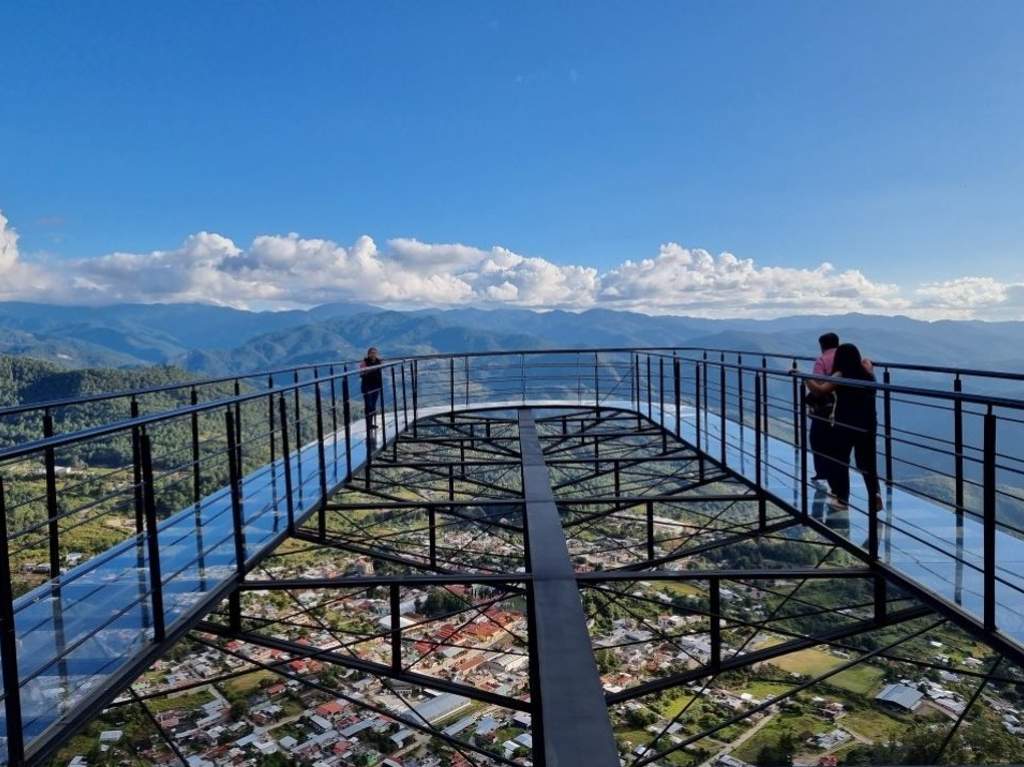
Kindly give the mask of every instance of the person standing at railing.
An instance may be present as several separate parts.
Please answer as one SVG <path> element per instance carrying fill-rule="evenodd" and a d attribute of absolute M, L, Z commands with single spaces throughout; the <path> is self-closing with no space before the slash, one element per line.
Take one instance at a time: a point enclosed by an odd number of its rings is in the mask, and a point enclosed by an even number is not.
<path fill-rule="evenodd" d="M 382 360 L 376 347 L 370 347 L 359 365 L 361 390 L 364 400 L 364 405 L 368 428 L 372 430 L 377 428 L 376 417 L 378 411 L 383 389 L 383 376 L 380 367 Z"/>
<path fill-rule="evenodd" d="M 842 344 L 836 348 L 833 361 L 833 381 L 807 380 L 807 387 L 817 396 L 834 395 L 834 405 L 829 423 L 832 465 L 827 474 L 833 497 L 832 506 L 839 511 L 848 508 L 850 489 L 850 464 L 851 454 L 858 470 L 862 473 L 870 505 L 877 511 L 883 507 L 877 468 L 877 419 L 874 387 L 843 385 L 839 380 L 846 379 L 873 383 L 875 379 L 870 361 L 862 358 L 859 350 L 854 344 Z"/>
<path fill-rule="evenodd" d="M 810 390 L 807 397 L 808 414 L 810 418 L 809 443 L 812 452 L 814 471 L 813 482 L 826 482 L 834 463 L 829 459 L 831 445 L 830 440 L 832 427 L 829 421 L 835 402 L 835 393 L 820 395 Z M 814 361 L 813 374 L 821 376 L 832 376 L 835 351 L 840 342 L 837 333 L 829 332 L 819 336 L 820 356 Z"/>

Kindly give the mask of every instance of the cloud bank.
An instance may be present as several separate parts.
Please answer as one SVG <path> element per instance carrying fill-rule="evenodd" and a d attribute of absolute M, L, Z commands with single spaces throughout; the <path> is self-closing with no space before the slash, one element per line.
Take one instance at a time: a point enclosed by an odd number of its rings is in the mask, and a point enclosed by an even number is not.
<path fill-rule="evenodd" d="M 191 235 L 177 248 L 140 253 L 118 252 L 48 265 L 19 254 L 17 233 L 0 212 L 0 300 L 29 300 L 71 304 L 100 304 L 118 302 L 204 302 L 243 308 L 303 307 L 335 301 L 359 301 L 400 308 L 474 305 L 579 310 L 596 307 L 711 317 L 770 317 L 802 313 L 903 313 L 924 318 L 1024 319 L 1024 285 L 973 276 L 905 288 L 873 280 L 858 270 L 839 271 L 826 262 L 814 269 L 765 266 L 724 252 L 718 256 L 671 242 L 661 246 L 656 256 L 638 261 L 628 260 L 604 273 L 590 266 L 557 264 L 543 258 L 527 257 L 500 246 L 484 249 L 461 244 L 433 244 L 405 238 L 386 240 L 381 246 L 367 235 L 348 245 L 292 234 L 258 236 L 245 248 L 219 233 L 201 232 Z"/>

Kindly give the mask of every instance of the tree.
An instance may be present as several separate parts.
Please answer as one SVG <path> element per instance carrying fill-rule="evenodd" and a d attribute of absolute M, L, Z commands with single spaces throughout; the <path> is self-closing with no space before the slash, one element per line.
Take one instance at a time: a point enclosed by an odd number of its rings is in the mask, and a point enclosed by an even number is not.
<path fill-rule="evenodd" d="M 767 744 L 761 748 L 756 757 L 756 764 L 760 767 L 792 767 L 793 759 L 796 749 L 796 742 L 792 733 L 787 730 L 782 733 L 774 744 Z"/>

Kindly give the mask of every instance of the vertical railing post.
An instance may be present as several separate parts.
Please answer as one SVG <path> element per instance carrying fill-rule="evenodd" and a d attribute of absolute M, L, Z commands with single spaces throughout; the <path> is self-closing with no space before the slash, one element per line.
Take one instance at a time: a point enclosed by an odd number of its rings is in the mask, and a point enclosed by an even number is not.
<path fill-rule="evenodd" d="M 202 489 L 200 455 L 199 422 L 199 413 L 193 410 L 190 417 L 191 437 L 193 502 L 197 507 L 196 511 L 199 511 L 198 506 L 202 497 Z M 190 404 L 195 408 L 198 404 L 198 392 L 193 385 L 190 392 Z M 273 420 L 273 406 L 271 401 L 270 407 L 271 425 Z"/>
<path fill-rule="evenodd" d="M 636 375 L 637 357 L 636 353 L 630 353 L 630 358 L 628 374 L 630 381 L 630 402 L 635 410 L 639 411 L 639 400 Z"/>
<path fill-rule="evenodd" d="M 392 365 L 390 369 L 390 373 L 392 388 L 393 421 L 392 452 L 394 461 L 398 461 L 398 442 L 399 426 L 398 403 L 398 392 L 396 382 L 396 374 L 395 367 Z"/>
<path fill-rule="evenodd" d="M 723 466 L 727 466 L 727 405 L 728 407 L 726 392 L 727 383 L 726 370 L 723 353 L 719 366 L 720 370 L 720 432 L 721 462 Z"/>
<path fill-rule="evenodd" d="M 229 459 L 229 480 L 231 493 L 233 536 L 237 574 L 240 581 L 245 574 L 246 552 L 242 498 L 241 475 L 237 459 L 237 438 L 235 430 L 235 422 L 229 407 L 225 414 Z"/>
<path fill-rule="evenodd" d="M 391 667 L 393 672 L 402 672 L 402 646 L 399 584 L 392 581 L 389 585 L 390 623 Z"/>
<path fill-rule="evenodd" d="M 276 441 L 276 416 L 274 404 L 273 390 L 274 386 L 273 375 L 269 373 L 267 381 L 268 395 L 267 393 L 269 435 L 270 461 L 271 467 L 275 463 L 277 446 Z"/>
<path fill-rule="evenodd" d="M 798 422 L 800 458 L 800 495 L 801 513 L 806 519 L 809 515 L 808 467 L 807 425 L 806 390 L 802 380 L 798 381 L 796 375 L 793 380 L 799 385 L 800 397 L 798 404 L 799 416 Z"/>
<path fill-rule="evenodd" d="M 884 431 L 885 453 L 885 461 L 886 483 L 891 484 L 893 480 L 893 450 L 892 427 L 892 412 L 891 393 L 888 387 L 891 383 L 890 369 L 886 368 L 883 373 L 883 382 L 887 388 L 883 391 L 883 402 L 885 422 Z"/>
<path fill-rule="evenodd" d="M 326 538 L 326 508 L 328 489 L 327 484 L 325 446 L 324 439 L 325 435 L 323 421 L 321 387 L 318 379 L 314 385 L 316 422 L 320 498 L 318 505 L 318 529 L 321 541 Z"/>
<path fill-rule="evenodd" d="M 141 434 L 141 463 L 144 493 L 144 509 L 146 528 L 147 557 L 150 582 L 150 594 L 153 619 L 154 641 L 158 643 L 165 640 L 165 619 L 162 590 L 163 586 L 160 559 L 160 551 L 155 503 L 155 490 L 152 466 L 152 451 L 150 437 L 146 434 Z"/>
<path fill-rule="evenodd" d="M 292 481 L 290 448 L 289 443 L 288 412 L 287 402 L 283 393 L 278 399 L 281 435 L 281 446 L 285 488 L 287 519 L 287 527 L 289 535 L 294 534 L 295 525 L 294 514 L 293 486 Z"/>
<path fill-rule="evenodd" d="M 664 430 L 665 414 L 665 397 L 664 364 L 664 357 L 659 355 L 659 384 L 658 388 L 659 392 L 659 410 L 660 412 L 659 421 Z"/>
<path fill-rule="evenodd" d="M 709 583 L 710 642 L 711 648 L 710 666 L 714 670 L 718 670 L 721 665 L 721 604 L 720 581 L 719 577 L 712 577 Z"/>
<path fill-rule="evenodd" d="M 338 431 L 336 374 L 334 365 L 329 366 L 329 377 L 331 401 L 331 416 L 332 440 L 334 472 L 336 477 L 337 472 L 338 456 Z"/>
<path fill-rule="evenodd" d="M 621 488 L 621 463 L 619 459 L 615 459 L 613 462 L 613 481 L 614 495 L 617 500 L 619 496 Z"/>
<path fill-rule="evenodd" d="M 133 464 L 134 500 L 135 522 L 136 534 L 141 534 L 144 529 L 144 506 L 141 467 L 141 435 L 139 426 L 133 426 L 131 432 Z M 133 420 L 139 417 L 139 406 L 137 400 L 133 395 L 130 402 L 130 415 Z"/>
<path fill-rule="evenodd" d="M 682 438 L 681 421 L 681 374 L 680 361 L 678 357 L 673 357 L 673 364 L 674 402 L 675 424 L 675 433 L 677 437 Z"/>
<path fill-rule="evenodd" d="M 413 436 L 418 437 L 418 383 L 419 379 L 418 370 L 418 360 L 413 360 L 411 372 L 412 380 L 412 393 L 413 415 Z"/>
<path fill-rule="evenodd" d="M 802 398 L 800 394 L 800 387 L 802 384 L 797 375 L 792 375 L 792 398 L 793 418 L 794 446 L 800 448 L 803 437 L 800 427 L 801 412 L 802 410 L 801 406 Z M 798 369 L 798 365 L 797 360 L 793 359 L 791 370 L 795 373 Z"/>
<path fill-rule="evenodd" d="M 351 419 L 350 384 L 349 382 L 350 376 L 345 375 L 342 380 L 343 416 L 343 425 L 345 444 L 346 470 L 346 481 L 351 480 L 352 472 Z M 345 372 L 347 372 L 347 365 Z"/>
<path fill-rule="evenodd" d="M 742 355 L 737 354 L 737 372 L 738 394 L 738 405 L 739 421 L 741 428 L 741 435 L 744 424 L 744 391 L 743 360 Z"/>
<path fill-rule="evenodd" d="M 241 415 L 241 409 L 239 399 L 241 394 L 240 389 L 240 381 L 236 378 L 234 381 L 234 393 L 236 400 L 234 404 L 235 422 L 235 429 L 238 473 L 240 477 L 244 473 L 243 450 L 243 439 Z"/>
<path fill-rule="evenodd" d="M 595 410 L 597 419 L 601 417 L 600 408 L 600 403 L 599 362 L 599 354 L 595 352 L 594 357 L 594 381 L 595 403 Z"/>
<path fill-rule="evenodd" d="M 705 351 L 702 356 L 703 402 L 704 409 L 710 416 L 709 405 L 709 386 L 708 371 L 709 369 L 707 352 Z M 705 433 L 705 437 L 707 438 L 707 433 Z"/>
<path fill-rule="evenodd" d="M 760 374 L 762 379 L 762 389 L 763 405 L 762 426 L 764 437 L 765 447 L 767 447 L 770 426 L 769 423 L 769 396 L 768 383 L 767 358 L 763 356 L 761 365 L 762 369 Z"/>
<path fill-rule="evenodd" d="M 996 440 L 997 422 L 991 405 L 989 405 L 984 420 L 983 463 L 983 556 L 984 600 L 983 623 L 986 631 L 995 631 L 997 623 L 996 614 L 996 569 L 997 511 Z"/>
<path fill-rule="evenodd" d="M 450 422 L 454 423 L 455 399 L 455 381 L 454 360 L 454 356 L 449 357 L 449 370 L 450 418 Z"/>
<path fill-rule="evenodd" d="M 701 440 L 703 437 L 702 430 L 704 411 L 702 404 L 702 382 L 703 374 L 701 361 L 695 361 L 695 438 L 697 450 L 699 479 L 703 481 L 705 473 L 704 450 L 706 439 Z"/>
<path fill-rule="evenodd" d="M 7 760 L 10 765 L 19 767 L 25 763 L 24 742 L 20 692 L 20 683 L 17 658 L 17 640 L 11 576 L 6 506 L 3 478 L 0 476 L 0 660 L 2 664 L 2 674 L 6 730 Z"/>
<path fill-rule="evenodd" d="M 651 355 L 647 353 L 646 361 L 647 415 L 649 420 L 653 420 L 652 389 Z"/>
<path fill-rule="evenodd" d="M 50 579 L 57 579 L 60 574 L 59 527 L 56 482 L 55 451 L 51 446 L 44 449 L 44 461 L 46 496 L 46 504 L 48 519 L 48 542 Z M 54 436 L 53 416 L 48 407 L 44 413 L 44 437 L 48 438 Z"/>
<path fill-rule="evenodd" d="M 386 374 L 384 370 L 380 370 L 381 379 L 381 383 L 377 405 L 379 417 L 378 418 L 378 425 L 380 429 L 381 439 L 381 448 L 386 448 L 388 444 L 387 429 L 386 420 L 387 422 L 386 379 Z"/>
<path fill-rule="evenodd" d="M 762 427 L 762 399 L 764 395 L 760 376 L 755 370 L 754 381 L 754 403 L 755 407 L 754 420 L 755 440 L 754 451 L 755 473 L 755 483 L 758 493 L 758 523 L 761 530 L 766 528 L 766 499 L 764 489 Z"/>
<path fill-rule="evenodd" d="M 653 501 L 646 501 L 646 539 L 647 557 L 648 561 L 653 561 L 655 554 L 654 519 L 654 510 Z"/>
<path fill-rule="evenodd" d="M 954 413 L 954 465 L 955 487 L 955 530 L 956 552 L 955 556 L 956 564 L 954 598 L 955 604 L 962 605 L 962 600 L 965 508 L 964 501 L 964 451 L 963 406 L 961 399 L 957 396 L 953 403 Z M 962 394 L 962 381 L 958 373 L 954 380 L 954 392 L 958 395 Z"/>
<path fill-rule="evenodd" d="M 634 355 L 633 372 L 633 378 L 636 383 L 636 399 L 637 405 L 636 409 L 637 417 L 637 431 L 643 428 L 643 424 L 641 420 L 640 413 L 643 408 L 643 395 L 640 390 L 640 354 Z"/>
<path fill-rule="evenodd" d="M 962 516 L 964 505 L 964 443 L 962 401 L 958 396 L 953 402 L 954 418 L 954 463 L 955 485 L 955 501 L 958 517 Z M 962 391 L 962 380 L 958 374 L 954 380 L 954 392 L 959 395 Z"/>
<path fill-rule="evenodd" d="M 464 386 L 465 406 L 468 410 L 470 403 L 470 389 L 469 366 L 469 358 L 468 355 L 464 357 Z"/>
<path fill-rule="evenodd" d="M 301 415 L 299 386 L 300 376 L 298 369 L 293 371 L 293 392 L 295 440 L 295 445 L 298 464 L 300 468 L 300 486 L 301 482 L 302 446 L 303 446 L 302 435 L 302 419 Z"/>
<path fill-rule="evenodd" d="M 364 463 L 365 481 L 365 485 L 368 490 L 371 486 L 372 480 L 373 450 L 376 446 L 376 438 L 371 439 L 371 424 L 369 411 L 365 405 L 365 394 L 364 396 L 364 409 L 365 437 L 364 441 L 365 449 L 365 459 Z"/>
<path fill-rule="evenodd" d="M 402 402 L 403 416 L 403 428 L 408 430 L 409 424 L 408 401 L 407 387 L 406 370 L 407 362 L 403 361 L 401 367 Z"/>
<path fill-rule="evenodd" d="M 665 397 L 664 374 L 664 357 L 659 357 L 659 424 L 661 428 L 661 450 L 663 454 L 668 452 L 667 430 L 665 424 Z"/>

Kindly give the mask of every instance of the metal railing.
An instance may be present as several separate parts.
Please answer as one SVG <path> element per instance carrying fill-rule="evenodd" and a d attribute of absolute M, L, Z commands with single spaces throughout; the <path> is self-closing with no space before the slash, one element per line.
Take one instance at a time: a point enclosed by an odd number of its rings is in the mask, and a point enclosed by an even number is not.
<path fill-rule="evenodd" d="M 37 436 L 0 448 L 0 582 L 0 638 L 9 761 L 22 760 L 29 740 L 44 730 L 55 711 L 23 706 L 23 698 L 39 696 L 39 680 L 65 664 L 99 632 L 118 626 L 139 629 L 120 660 L 173 640 L 184 626 L 240 582 L 263 554 L 312 514 L 324 531 L 327 497 L 378 451 L 396 449 L 399 432 L 415 429 L 422 414 L 526 403 L 578 403 L 633 411 L 700 449 L 703 460 L 741 476 L 767 502 L 783 505 L 819 532 L 832 536 L 897 582 L 933 600 L 962 624 L 1015 652 L 1024 634 L 1024 538 L 1024 399 L 985 392 L 986 387 L 1021 383 L 1024 374 L 878 362 L 879 382 L 844 381 L 842 385 L 873 390 L 882 409 L 876 445 L 886 497 L 885 511 L 857 496 L 851 498 L 844 529 L 815 516 L 812 464 L 805 382 L 820 379 L 799 367 L 810 358 L 720 350 L 664 347 L 485 352 L 400 358 L 381 364 L 379 430 L 371 430 L 354 363 L 334 362 L 2 408 L 0 419 Z M 109 583 L 135 578 L 139 587 L 111 612 L 83 618 L 103 577 Z M 32 646 L 34 626 L 54 632 L 58 623 L 75 627 L 53 642 L 53 650 Z M 200 531 L 209 536 L 187 553 L 177 552 Z M 915 386 L 892 381 L 896 371 L 914 379 Z M 850 471 L 849 459 L 831 457 L 838 470 Z M 99 675 L 121 673 L 115 661 Z"/>

